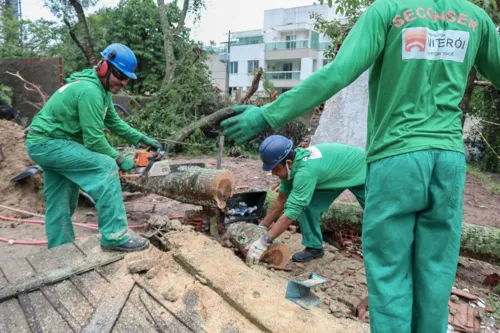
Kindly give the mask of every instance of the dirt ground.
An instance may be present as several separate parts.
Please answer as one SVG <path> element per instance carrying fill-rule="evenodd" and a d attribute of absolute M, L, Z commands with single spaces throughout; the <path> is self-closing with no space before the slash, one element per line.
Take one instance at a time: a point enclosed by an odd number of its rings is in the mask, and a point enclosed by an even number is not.
<path fill-rule="evenodd" d="M 30 159 L 26 151 L 23 131 L 22 127 L 12 121 L 0 120 L 0 148 L 3 152 L 0 152 L 0 204 L 34 212 L 43 214 L 44 205 L 40 195 L 41 184 L 43 184 L 41 174 L 38 174 L 28 178 L 24 183 L 20 184 L 12 183 L 10 179 L 23 171 L 28 167 L 34 164 Z M 4 211 L 0 211 L 0 213 L 9 216 L 17 216 L 20 214 Z"/>

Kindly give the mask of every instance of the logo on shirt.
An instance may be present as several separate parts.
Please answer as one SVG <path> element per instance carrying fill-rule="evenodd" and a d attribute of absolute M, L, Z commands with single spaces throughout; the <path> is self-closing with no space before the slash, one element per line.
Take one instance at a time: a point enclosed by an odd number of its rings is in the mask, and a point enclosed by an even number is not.
<path fill-rule="evenodd" d="M 427 38 L 427 29 L 412 29 L 414 30 L 407 29 L 410 30 L 406 32 L 405 37 L 404 43 L 406 52 L 424 52 L 426 48 Z"/>
<path fill-rule="evenodd" d="M 307 148 L 311 153 L 311 155 L 303 158 L 303 161 L 306 161 L 310 159 L 316 159 L 324 157 L 322 155 L 322 154 L 317 147 L 312 146 Z"/>
<path fill-rule="evenodd" d="M 440 30 L 436 31 L 421 27 L 416 28 L 408 28 L 403 30 L 402 37 L 403 46 L 402 53 L 403 60 L 414 59 L 439 60 L 446 60 L 458 62 L 463 62 L 465 57 L 470 36 L 468 31 L 450 30 Z"/>

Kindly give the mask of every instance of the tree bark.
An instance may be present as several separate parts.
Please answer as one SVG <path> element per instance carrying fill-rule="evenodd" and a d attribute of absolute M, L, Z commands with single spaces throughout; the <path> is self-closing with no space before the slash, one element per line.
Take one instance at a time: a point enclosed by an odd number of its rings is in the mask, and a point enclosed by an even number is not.
<path fill-rule="evenodd" d="M 202 118 L 195 122 L 187 126 L 172 134 L 169 138 L 169 140 L 178 141 L 182 141 L 189 137 L 196 129 L 200 128 L 204 128 L 210 126 L 214 126 L 233 115 L 232 107 L 229 107 L 222 109 Z"/>
<path fill-rule="evenodd" d="M 476 225 L 464 222 L 462 225 L 461 242 L 460 250 L 462 255 L 493 263 L 500 263 L 500 229 Z M 343 229 L 349 229 L 354 232 L 361 234 L 362 230 L 363 212 L 358 203 L 340 202 L 336 201 L 321 217 L 320 223 L 322 231 L 339 231 Z M 279 193 L 269 192 L 266 198 L 266 207 L 269 209 Z"/>
<path fill-rule="evenodd" d="M 75 10 L 77 14 L 78 20 L 83 38 L 84 50 L 90 66 L 93 66 L 97 64 L 97 60 L 94 54 L 93 44 L 92 43 L 84 11 L 82 6 L 78 0 L 69 0 L 71 4 Z"/>
<path fill-rule="evenodd" d="M 175 61 L 172 42 L 172 37 L 169 20 L 166 12 L 164 0 L 157 0 L 158 7 L 164 40 L 164 48 L 166 64 L 165 69 L 165 74 L 162 86 L 165 87 L 167 86 L 173 75 L 175 68 Z"/>
<path fill-rule="evenodd" d="M 220 170 L 195 167 L 188 167 L 186 171 L 171 173 L 165 176 L 147 177 L 139 180 L 131 178 L 121 178 L 124 182 L 131 185 L 134 189 L 138 189 L 173 199 L 185 203 L 209 207 L 217 207 L 223 210 L 226 206 L 226 201 L 233 195 L 235 187 L 235 179 L 231 171 L 224 170 Z"/>
<path fill-rule="evenodd" d="M 467 83 L 463 98 L 459 104 L 459 108 L 461 109 L 463 113 L 461 121 L 462 125 L 462 129 L 463 128 L 467 114 L 468 110 L 468 106 L 472 95 L 477 72 L 475 68 L 473 67 L 470 72 L 468 76 Z"/>
<path fill-rule="evenodd" d="M 180 34 L 185 25 L 185 21 L 189 7 L 189 0 L 184 0 L 183 7 L 181 11 L 178 25 L 176 29 L 176 31 L 179 35 Z"/>

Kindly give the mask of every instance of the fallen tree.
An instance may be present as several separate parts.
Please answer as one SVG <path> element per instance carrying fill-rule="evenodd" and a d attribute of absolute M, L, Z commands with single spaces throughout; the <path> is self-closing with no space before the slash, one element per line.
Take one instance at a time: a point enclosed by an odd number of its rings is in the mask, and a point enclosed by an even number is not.
<path fill-rule="evenodd" d="M 463 222 L 462 226 L 461 243 L 460 249 L 461 255 L 493 263 L 500 263 L 500 229 L 492 228 Z M 322 231 L 333 232 L 348 229 L 354 232 L 361 234 L 362 230 L 363 212 L 358 203 L 336 201 L 330 207 L 322 216 L 320 222 Z M 266 200 L 266 209 L 269 209 L 274 201 L 277 197 L 278 193 L 270 191 L 267 195 Z"/>
<path fill-rule="evenodd" d="M 219 123 L 233 115 L 232 107 L 226 107 L 206 116 L 191 124 L 177 131 L 170 136 L 168 140 L 177 141 L 182 141 L 188 138 L 197 129 L 201 129 L 211 127 L 216 127 Z M 259 83 L 262 77 L 263 73 L 262 67 L 259 69 L 254 76 L 251 87 L 248 90 L 245 96 L 239 102 L 239 104 L 249 104 L 250 99 L 253 95 L 258 89 Z"/>
<path fill-rule="evenodd" d="M 235 186 L 235 179 L 231 171 L 193 167 L 187 167 L 185 171 L 179 172 L 174 172 L 164 176 L 149 177 L 141 178 L 122 178 L 122 181 L 135 190 L 145 191 L 166 197 L 185 203 L 209 207 L 217 207 L 223 210 L 226 206 L 226 201 L 233 195 Z"/>

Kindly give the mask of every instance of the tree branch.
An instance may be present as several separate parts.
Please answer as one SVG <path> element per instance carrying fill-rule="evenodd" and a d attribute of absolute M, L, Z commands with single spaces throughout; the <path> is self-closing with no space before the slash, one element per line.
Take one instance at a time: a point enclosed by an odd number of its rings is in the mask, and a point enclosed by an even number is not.
<path fill-rule="evenodd" d="M 184 0 L 182 11 L 181 11 L 178 25 L 176 29 L 177 34 L 178 33 L 181 33 L 181 31 L 184 27 L 185 25 L 185 21 L 189 7 L 190 0 Z"/>
<path fill-rule="evenodd" d="M 487 81 L 474 81 L 474 85 L 479 86 L 492 86 L 492 83 Z"/>
<path fill-rule="evenodd" d="M 220 123 L 222 121 L 234 115 L 234 112 L 232 111 L 232 107 L 226 107 L 202 118 L 195 122 L 181 129 L 174 133 L 168 138 L 169 140 L 178 141 L 182 142 L 192 134 L 195 130 L 199 128 L 210 127 Z"/>
<path fill-rule="evenodd" d="M 246 94 L 239 103 L 240 104 L 248 104 L 249 100 L 258 89 L 259 83 L 261 79 L 263 74 L 263 70 L 261 66 L 253 78 L 251 88 L 247 90 Z"/>
<path fill-rule="evenodd" d="M 25 83 L 23 88 L 27 91 L 36 92 L 41 96 L 42 101 L 38 103 L 34 103 L 27 101 L 26 102 L 32 105 L 38 109 L 39 110 L 41 109 L 48 99 L 48 96 L 44 94 L 41 90 L 40 86 L 34 84 L 26 80 L 17 72 L 15 74 L 8 71 L 5 72 L 5 73 L 12 76 L 16 77 Z"/>
<path fill-rule="evenodd" d="M 160 21 L 162 26 L 162 30 L 164 37 L 164 49 L 166 62 L 165 71 L 165 76 L 163 82 L 163 86 L 167 86 L 168 83 L 172 77 L 174 72 L 175 65 L 175 61 L 172 43 L 171 38 L 171 33 L 169 21 L 166 12 L 164 0 L 157 0 L 158 8 L 160 17 Z"/>
<path fill-rule="evenodd" d="M 91 40 L 90 35 L 83 8 L 79 1 L 75 0 L 68 0 L 73 7 L 77 13 L 78 21 L 81 27 L 81 32 L 83 37 L 83 41 L 85 48 L 85 53 L 87 56 L 88 61 L 90 66 L 93 66 L 97 64 L 97 60 L 94 54 L 93 44 Z"/>
<path fill-rule="evenodd" d="M 70 22 L 68 21 L 66 17 L 65 18 L 64 16 L 63 21 L 68 28 L 69 32 L 71 38 L 78 48 L 79 48 L 86 58 L 87 62 L 90 63 L 90 61 L 85 50 L 75 34 Z"/>

